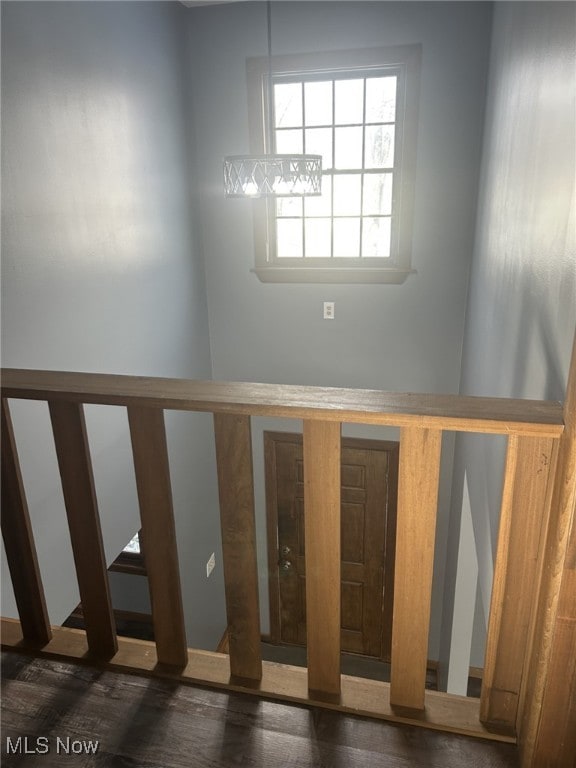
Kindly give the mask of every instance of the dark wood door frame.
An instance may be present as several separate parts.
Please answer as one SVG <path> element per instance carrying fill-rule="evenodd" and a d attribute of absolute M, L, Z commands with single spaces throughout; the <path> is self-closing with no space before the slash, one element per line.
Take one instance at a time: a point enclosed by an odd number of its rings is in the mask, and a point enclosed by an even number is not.
<path fill-rule="evenodd" d="M 280 627 L 280 598 L 278 536 L 278 503 L 276 489 L 276 456 L 274 448 L 275 441 L 302 443 L 302 433 L 264 431 L 265 482 L 268 568 L 270 624 L 270 634 L 267 640 L 274 644 L 281 644 Z M 394 583 L 394 573 L 399 447 L 399 442 L 346 437 L 342 437 L 342 447 L 363 450 L 383 450 L 389 452 L 388 483 L 388 501 L 384 561 L 384 579 L 382 647 L 382 660 L 390 661 Z"/>

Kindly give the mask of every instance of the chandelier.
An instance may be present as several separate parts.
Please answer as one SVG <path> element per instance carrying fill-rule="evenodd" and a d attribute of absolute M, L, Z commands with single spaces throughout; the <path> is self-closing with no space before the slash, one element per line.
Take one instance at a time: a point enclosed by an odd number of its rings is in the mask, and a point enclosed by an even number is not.
<path fill-rule="evenodd" d="M 321 194 L 322 163 L 321 155 L 295 154 L 278 154 L 267 153 L 260 155 L 237 155 L 224 157 L 224 184 L 226 197 L 244 197 L 257 198 L 265 196 L 303 196 Z M 272 148 L 273 115 L 273 106 L 271 11 L 271 0 L 267 0 L 268 62 L 268 123 L 267 130 L 268 146 Z"/>

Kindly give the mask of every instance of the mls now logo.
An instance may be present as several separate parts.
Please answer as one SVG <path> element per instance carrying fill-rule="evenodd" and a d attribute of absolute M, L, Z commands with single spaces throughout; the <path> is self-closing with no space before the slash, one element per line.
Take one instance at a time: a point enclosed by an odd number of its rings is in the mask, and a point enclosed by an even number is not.
<path fill-rule="evenodd" d="M 99 741 L 94 741 L 74 740 L 69 737 L 63 738 L 57 736 L 55 742 L 52 746 L 48 737 L 38 737 L 34 739 L 27 737 L 20 736 L 14 739 L 10 737 L 6 737 L 6 751 L 8 755 L 12 754 L 16 755 L 29 754 L 48 754 L 53 746 L 57 754 L 75 755 L 84 754 L 94 754 L 98 751 Z"/>
<path fill-rule="evenodd" d="M 57 754 L 96 754 L 100 742 L 96 741 L 71 740 L 69 736 L 64 739 L 57 737 L 56 742 L 56 750 Z"/>
<path fill-rule="evenodd" d="M 13 740 L 10 736 L 6 738 L 6 749 L 8 755 L 13 754 L 45 754 L 49 752 L 50 748 L 49 739 L 46 737 L 39 737 L 35 739 L 19 736 L 18 738 Z"/>

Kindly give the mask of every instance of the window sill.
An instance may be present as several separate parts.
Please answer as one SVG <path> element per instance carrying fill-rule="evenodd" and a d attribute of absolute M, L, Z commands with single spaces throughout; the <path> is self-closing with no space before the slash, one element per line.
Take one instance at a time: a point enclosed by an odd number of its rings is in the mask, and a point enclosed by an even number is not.
<path fill-rule="evenodd" d="M 368 267 L 370 268 L 344 267 L 321 267 L 309 266 L 305 267 L 257 266 L 252 270 L 261 282 L 268 283 L 323 283 L 332 284 L 336 283 L 363 284 L 379 283 L 384 284 L 403 284 L 410 274 L 415 274 L 417 270 L 409 269 Z"/>
<path fill-rule="evenodd" d="M 125 552 L 121 552 L 114 562 L 109 567 L 109 571 L 131 574 L 132 575 L 147 575 L 144 558 L 142 554 L 131 553 Z"/>

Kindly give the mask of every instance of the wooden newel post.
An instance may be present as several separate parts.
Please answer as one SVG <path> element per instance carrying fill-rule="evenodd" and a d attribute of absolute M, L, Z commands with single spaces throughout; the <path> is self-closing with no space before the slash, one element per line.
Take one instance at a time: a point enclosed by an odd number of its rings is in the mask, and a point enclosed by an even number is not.
<path fill-rule="evenodd" d="M 542 535 L 546 530 L 549 513 L 549 482 L 555 471 L 557 442 L 550 438 L 510 436 L 508 446 L 489 622 L 482 689 L 480 719 L 488 725 L 515 735 L 520 703 L 521 686 L 529 640 L 533 601 L 525 599 L 527 595 L 534 596 L 537 590 L 539 559 Z"/>
<path fill-rule="evenodd" d="M 518 718 L 518 738 L 522 768 L 541 766 L 572 766 L 576 752 L 576 698 L 573 693 L 576 688 L 576 400 L 576 338 L 575 334 L 564 406 L 564 430 L 558 443 L 558 454 L 550 507 L 550 517 L 543 553 L 542 575 L 539 593 L 535 598 L 534 636 L 527 659 L 522 683 L 524 707 Z"/>

